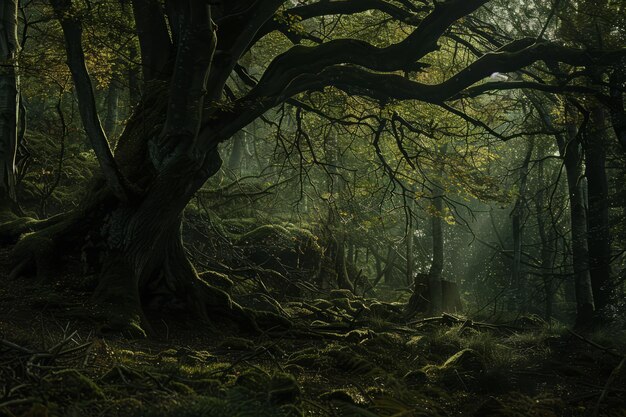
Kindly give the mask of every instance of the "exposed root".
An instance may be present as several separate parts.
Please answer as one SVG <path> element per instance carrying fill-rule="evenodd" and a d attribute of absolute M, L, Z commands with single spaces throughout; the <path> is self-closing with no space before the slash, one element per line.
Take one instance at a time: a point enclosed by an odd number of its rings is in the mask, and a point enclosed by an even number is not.
<path fill-rule="evenodd" d="M 44 220 L 38 220 L 30 217 L 6 216 L 0 216 L 0 244 L 15 244 L 23 234 L 39 231 L 62 221 L 68 216 L 64 214 L 61 214 Z"/>

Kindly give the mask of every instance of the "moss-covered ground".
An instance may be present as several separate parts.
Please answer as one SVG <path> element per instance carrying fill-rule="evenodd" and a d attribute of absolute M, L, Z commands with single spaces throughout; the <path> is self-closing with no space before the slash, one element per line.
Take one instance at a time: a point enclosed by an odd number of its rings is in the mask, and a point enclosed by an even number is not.
<path fill-rule="evenodd" d="M 280 304 L 293 323 L 292 329 L 267 329 L 263 334 L 245 334 L 227 323 L 203 323 L 186 316 L 162 312 L 148 312 L 154 333 L 147 339 L 129 339 L 121 335 L 101 335 L 98 331 L 98 314 L 89 302 L 89 280 L 80 285 L 81 277 L 61 277 L 76 280 L 75 286 L 62 285 L 54 279 L 47 283 L 9 279 L 3 271 L 0 283 L 0 416 L 43 416 L 187 416 L 191 417 L 264 416 L 582 416 L 626 416 L 626 369 L 618 367 L 626 350 L 624 330 L 608 329 L 588 335 L 571 334 L 565 327 L 530 317 L 505 324 L 483 325 L 458 315 L 429 320 L 418 317 L 407 323 L 398 319 L 399 306 L 349 295 L 346 291 L 329 292 L 314 299 L 293 299 Z M 1 263 L 8 263 L 6 252 Z"/>

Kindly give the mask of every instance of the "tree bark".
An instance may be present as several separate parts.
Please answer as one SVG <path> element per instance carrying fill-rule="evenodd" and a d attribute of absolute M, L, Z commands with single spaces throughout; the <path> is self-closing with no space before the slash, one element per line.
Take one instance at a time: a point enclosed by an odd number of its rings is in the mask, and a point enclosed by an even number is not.
<path fill-rule="evenodd" d="M 239 176 L 241 173 L 241 165 L 243 156 L 245 151 L 246 141 L 246 135 L 243 130 L 234 136 L 233 141 L 231 152 L 228 161 L 228 168 L 234 176 Z"/>
<path fill-rule="evenodd" d="M 442 311 L 443 303 L 442 275 L 444 264 L 444 245 L 442 217 L 444 208 L 443 201 L 443 193 L 438 187 L 433 194 L 433 208 L 436 213 L 431 216 L 432 232 L 433 258 L 428 277 L 429 282 L 430 314 L 437 314 Z"/>
<path fill-rule="evenodd" d="M 529 165 L 534 148 L 534 141 L 531 141 L 528 145 L 525 156 L 519 171 L 519 193 L 514 206 L 512 214 L 513 257 L 510 281 L 509 285 L 510 289 L 509 306 L 512 309 L 517 309 L 525 304 L 522 299 L 522 257 L 523 241 L 524 221 L 526 202 L 526 189 Z"/>
<path fill-rule="evenodd" d="M 587 237 L 587 214 L 585 206 L 585 197 L 582 180 L 583 174 L 582 164 L 583 158 L 581 139 L 576 123 L 576 113 L 571 103 L 566 103 L 565 107 L 566 127 L 566 134 L 556 133 L 555 137 L 560 155 L 563 160 L 567 178 L 568 200 L 570 207 L 570 218 L 572 257 L 572 264 L 574 275 L 574 283 L 576 302 L 576 326 L 581 327 L 590 327 L 593 323 L 595 308 L 589 268 L 589 253 Z M 547 127 L 553 131 L 557 130 L 554 125 L 548 111 L 536 97 L 528 96 Z M 581 130 L 585 128 L 588 121 L 586 118 L 582 125 Z"/>
<path fill-rule="evenodd" d="M 583 133 L 585 154 L 585 175 L 587 183 L 588 213 L 587 217 L 588 225 L 588 239 L 590 275 L 594 298 L 595 310 L 600 311 L 609 304 L 612 298 L 613 289 L 611 281 L 611 241 L 609 219 L 608 181 L 606 171 L 606 164 L 607 128 L 605 110 L 598 104 L 594 104 L 590 112 L 589 124 Z"/>
<path fill-rule="evenodd" d="M 16 204 L 15 187 L 16 183 L 16 166 L 15 162 L 18 144 L 18 125 L 20 105 L 18 62 L 19 45 L 17 32 L 18 20 L 18 0 L 4 0 L 0 6 L 0 209 L 5 212 L 14 212 Z"/>
<path fill-rule="evenodd" d="M 114 76 L 109 85 L 106 100 L 106 106 L 107 110 L 104 129 L 105 133 L 108 138 L 111 138 L 115 136 L 116 130 L 119 120 L 119 102 L 121 90 L 120 83 L 116 76 Z"/>
<path fill-rule="evenodd" d="M 154 80 L 165 80 L 171 73 L 167 67 L 170 62 L 173 51 L 173 46 L 167 28 L 162 8 L 160 4 L 157 0 L 132 0 L 132 5 L 140 46 L 143 77 L 144 84 Z"/>
<path fill-rule="evenodd" d="M 128 200 L 131 196 L 126 182 L 113 157 L 108 140 L 102 126 L 98 115 L 94 92 L 89 74 L 86 67 L 84 53 L 82 45 L 82 25 L 71 13 L 72 0 L 52 0 L 51 4 L 63 30 L 68 66 L 72 75 L 79 104 L 79 110 L 83 125 L 100 166 L 101 171 L 109 186 L 120 200 Z"/>
<path fill-rule="evenodd" d="M 538 164 L 538 189 L 535 201 L 535 208 L 537 219 L 537 224 L 541 243 L 540 256 L 540 261 L 541 275 L 544 286 L 545 307 L 544 314 L 544 318 L 549 323 L 553 315 L 554 291 L 554 277 L 552 272 L 554 264 L 554 256 L 556 252 L 556 238 L 552 224 L 548 224 L 546 220 L 547 213 L 551 211 L 550 207 L 545 207 L 545 187 L 547 182 L 545 179 L 545 161 L 541 160 Z"/>
<path fill-rule="evenodd" d="M 429 270 L 428 279 L 429 290 L 430 314 L 437 314 L 441 312 L 443 308 L 443 291 L 442 276 L 444 265 L 444 238 L 443 233 L 444 195 L 444 191 L 439 181 L 434 181 L 434 186 L 432 194 L 433 200 L 433 213 L 431 217 L 432 231 L 432 241 L 433 257 L 431 266 Z M 443 145 L 438 151 L 437 159 L 440 164 L 440 170 L 437 175 L 443 175 L 443 158 L 447 150 L 447 145 Z"/>
<path fill-rule="evenodd" d="M 561 156 L 564 160 L 568 186 L 570 207 L 571 239 L 577 308 L 577 316 L 576 323 L 580 328 L 592 325 L 595 308 L 589 270 L 589 253 L 587 237 L 587 217 L 582 179 L 583 172 L 582 167 L 583 156 L 579 133 L 574 123 L 571 106 L 567 106 L 566 113 L 568 113 L 567 134 L 568 143 L 561 135 L 557 135 L 557 139 Z"/>

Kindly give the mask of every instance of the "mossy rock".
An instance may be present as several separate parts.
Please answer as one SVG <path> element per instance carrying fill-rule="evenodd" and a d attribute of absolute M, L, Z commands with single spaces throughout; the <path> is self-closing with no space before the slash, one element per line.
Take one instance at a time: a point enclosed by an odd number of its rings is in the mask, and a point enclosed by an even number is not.
<path fill-rule="evenodd" d="M 452 371 L 456 370 L 458 372 L 482 372 L 487 368 L 483 360 L 477 352 L 472 349 L 463 349 L 450 357 L 440 368 L 444 372 Z"/>
<path fill-rule="evenodd" d="M 447 388 L 469 391 L 473 391 L 480 390 L 479 378 L 483 376 L 486 366 L 483 360 L 477 352 L 471 349 L 463 349 L 450 357 L 440 366 L 427 367 L 422 368 L 428 375 L 433 375 L 443 383 Z"/>
<path fill-rule="evenodd" d="M 43 386 L 47 394 L 52 398 L 59 400 L 101 400 L 105 398 L 103 391 L 94 381 L 77 370 L 71 369 L 66 369 L 46 375 L 43 380 Z"/>

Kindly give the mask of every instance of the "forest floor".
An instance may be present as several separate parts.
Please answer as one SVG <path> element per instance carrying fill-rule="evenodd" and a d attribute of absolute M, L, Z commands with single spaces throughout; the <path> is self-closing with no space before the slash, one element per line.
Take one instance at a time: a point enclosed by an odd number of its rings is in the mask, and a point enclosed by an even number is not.
<path fill-rule="evenodd" d="M 294 328 L 253 335 L 241 333 L 225 323 L 210 325 L 179 316 L 150 313 L 154 334 L 149 339 L 137 340 L 97 334 L 97 318 L 91 313 L 87 285 L 80 286 L 79 277 L 64 276 L 57 282 L 40 283 L 6 278 L 7 253 L 1 253 L 0 269 L 0 416 L 60 416 L 208 416 L 364 416 L 626 416 L 626 367 L 622 356 L 626 352 L 624 330 L 606 330 L 583 337 L 529 316 L 507 325 L 486 324 L 451 315 L 433 318 L 416 318 L 413 322 L 399 324 L 391 319 L 397 306 L 333 291 L 325 299 L 289 301 L 281 305 L 294 323 Z M 74 279 L 76 286 L 60 282 Z"/>

